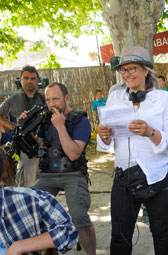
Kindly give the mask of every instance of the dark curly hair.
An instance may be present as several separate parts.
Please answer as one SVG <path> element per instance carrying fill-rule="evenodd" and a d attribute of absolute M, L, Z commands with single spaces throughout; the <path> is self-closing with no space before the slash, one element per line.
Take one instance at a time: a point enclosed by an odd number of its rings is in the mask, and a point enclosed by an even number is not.
<path fill-rule="evenodd" d="M 28 71 L 30 73 L 36 73 L 38 80 L 39 78 L 39 74 L 37 70 L 34 66 L 27 65 L 25 66 L 21 69 L 21 78 L 23 73 L 23 72 Z"/>

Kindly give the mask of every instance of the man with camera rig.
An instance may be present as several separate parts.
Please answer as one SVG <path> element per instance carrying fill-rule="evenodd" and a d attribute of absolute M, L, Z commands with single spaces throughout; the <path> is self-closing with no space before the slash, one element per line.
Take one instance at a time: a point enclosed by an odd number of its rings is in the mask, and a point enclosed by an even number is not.
<path fill-rule="evenodd" d="M 43 93 L 37 92 L 38 82 L 40 78 L 38 73 L 35 67 L 27 65 L 21 71 L 21 75 L 20 80 L 17 80 L 16 83 L 17 87 L 21 87 L 22 91 L 10 97 L 3 102 L 0 106 L 0 125 L 6 129 L 6 132 L 10 132 L 10 131 L 16 124 L 10 121 L 9 122 L 9 117 L 12 121 L 16 122 L 16 120 L 20 115 L 23 111 L 27 110 L 27 111 L 31 109 L 35 104 L 44 105 L 45 103 L 45 98 Z M 40 160 L 36 158 L 30 159 L 27 156 L 27 155 L 21 152 L 20 156 L 20 160 L 17 166 L 16 183 L 20 186 L 28 187 L 33 185 L 35 179 L 38 166 Z"/>
<path fill-rule="evenodd" d="M 57 195 L 60 190 L 64 189 L 69 212 L 73 222 L 77 228 L 79 233 L 79 241 L 86 253 L 86 255 L 96 255 L 96 241 L 95 230 L 88 214 L 88 212 L 90 205 L 90 195 L 88 189 L 87 161 L 85 157 L 85 149 L 91 133 L 91 127 L 85 112 L 77 110 L 73 110 L 69 105 L 69 95 L 66 86 L 60 83 L 54 83 L 46 87 L 45 92 L 47 105 L 52 114 L 50 123 L 43 123 L 41 124 L 37 133 L 37 141 L 41 147 L 43 143 L 44 153 L 40 161 L 40 167 L 41 171 L 37 180 L 33 188 L 48 191 L 54 195 Z M 26 117 L 28 113 L 24 112 L 20 117 L 21 119 Z"/>

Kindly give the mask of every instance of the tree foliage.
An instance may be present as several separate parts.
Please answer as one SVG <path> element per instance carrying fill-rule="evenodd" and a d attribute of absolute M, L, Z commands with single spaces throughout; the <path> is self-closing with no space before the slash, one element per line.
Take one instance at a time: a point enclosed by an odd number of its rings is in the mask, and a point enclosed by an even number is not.
<path fill-rule="evenodd" d="M 4 59 L 14 59 L 20 50 L 24 48 L 25 40 L 17 35 L 17 28 L 24 26 L 29 26 L 35 30 L 41 28 L 46 28 L 48 32 L 48 38 L 54 42 L 55 46 L 65 47 L 70 44 L 72 48 L 76 46 L 71 44 L 71 37 L 79 38 L 80 35 L 84 33 L 89 34 L 94 34 L 103 33 L 103 23 L 100 18 L 101 16 L 101 6 L 99 0 L 36 0 L 0 0 L 0 50 L 6 52 L 4 56 L 0 58 L 0 63 L 3 63 Z M 34 46 L 32 50 L 44 49 L 45 45 L 44 41 L 39 40 Z M 163 22 L 166 17 L 168 17 L 167 9 L 159 23 L 159 29 L 163 29 Z"/>
<path fill-rule="evenodd" d="M 163 14 L 160 19 L 157 25 L 157 32 L 166 31 L 168 28 L 166 25 L 166 20 L 168 23 L 168 0 L 166 0 L 166 4 Z"/>
<path fill-rule="evenodd" d="M 39 69 L 43 69 L 56 68 L 60 68 L 61 66 L 62 65 L 58 62 L 59 58 L 54 54 L 52 53 L 48 55 L 47 58 L 47 63 L 45 64 L 41 64 L 39 68 Z"/>

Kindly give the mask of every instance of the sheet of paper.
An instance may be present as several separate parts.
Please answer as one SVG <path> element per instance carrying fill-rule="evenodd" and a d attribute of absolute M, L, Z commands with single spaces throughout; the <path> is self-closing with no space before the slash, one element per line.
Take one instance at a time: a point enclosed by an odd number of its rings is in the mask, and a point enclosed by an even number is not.
<path fill-rule="evenodd" d="M 134 109 L 134 107 L 120 106 L 112 106 L 108 107 L 107 106 L 103 107 L 99 107 L 98 113 L 99 115 L 100 123 L 104 125 L 106 125 L 112 128 L 114 131 L 113 137 L 126 137 L 134 135 L 132 132 L 129 132 L 127 127 L 130 123 L 131 121 L 136 119 L 136 115 Z"/>

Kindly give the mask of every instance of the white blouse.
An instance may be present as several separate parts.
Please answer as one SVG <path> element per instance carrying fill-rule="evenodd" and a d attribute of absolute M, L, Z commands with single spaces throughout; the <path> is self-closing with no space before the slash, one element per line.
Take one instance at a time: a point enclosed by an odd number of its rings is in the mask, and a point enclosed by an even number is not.
<path fill-rule="evenodd" d="M 138 135 L 134 135 L 129 137 L 112 138 L 111 144 L 109 145 L 104 144 L 98 134 L 97 138 L 98 144 L 104 149 L 108 149 L 114 145 L 115 157 L 115 167 L 120 167 L 124 170 L 128 168 L 138 164 L 142 169 L 146 176 L 148 184 L 152 184 L 164 179 L 168 171 L 168 92 L 162 90 L 154 89 L 147 93 L 144 101 L 140 103 L 140 107 L 135 111 L 138 116 L 137 120 L 138 119 L 146 121 L 151 127 L 160 131 L 162 136 L 162 139 L 159 145 L 157 147 L 150 139 L 150 138 Z M 129 96 L 125 88 L 113 91 L 112 91 L 108 98 L 106 106 L 118 105 L 120 106 L 133 106 L 132 101 L 129 101 Z"/>

